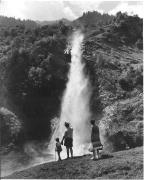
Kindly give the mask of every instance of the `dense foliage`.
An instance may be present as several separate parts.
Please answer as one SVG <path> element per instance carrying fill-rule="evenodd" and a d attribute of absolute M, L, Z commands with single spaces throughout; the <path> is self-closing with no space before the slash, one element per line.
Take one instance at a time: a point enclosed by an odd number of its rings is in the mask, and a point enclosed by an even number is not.
<path fill-rule="evenodd" d="M 17 26 L 24 26 L 29 29 L 32 29 L 37 27 L 38 26 L 36 22 L 31 20 L 24 20 L 16 19 L 12 17 L 0 16 L 0 27 L 3 28 L 7 27 L 8 28 L 15 28 Z"/>
<path fill-rule="evenodd" d="M 116 15 L 116 17 L 114 18 L 112 26 L 108 28 L 106 33 L 105 35 L 108 39 L 108 41 L 113 42 L 121 43 L 126 44 L 133 44 L 137 42 L 137 44 L 140 44 L 140 40 L 141 42 L 143 38 L 143 20 L 136 15 L 134 16 L 130 16 L 125 13 L 118 12 Z M 137 46 L 140 47 L 142 49 L 140 45 Z"/>
<path fill-rule="evenodd" d="M 22 125 L 17 116 L 16 115 L 5 108 L 0 108 L 0 115 L 1 127 L 0 131 L 1 129 L 1 135 L 2 133 L 1 139 L 1 143 L 2 145 L 6 145 L 8 144 L 12 146 L 13 145 L 17 142 L 19 141 L 20 143 L 20 138 L 22 131 Z"/>
<path fill-rule="evenodd" d="M 70 56 L 63 53 L 67 45 L 67 39 L 69 30 L 70 32 L 70 27 L 65 26 L 62 22 L 58 24 L 51 26 L 47 26 L 39 27 L 32 29 L 27 29 L 24 23 L 20 21 L 22 25 L 16 26 L 12 29 L 5 26 L 0 30 L 1 46 L 1 57 L 0 61 L 1 79 L 1 92 L 0 96 L 1 102 L 0 101 L 1 106 L 5 106 L 18 115 L 24 121 L 23 125 L 25 130 L 26 130 L 27 138 L 35 138 L 37 139 L 46 137 L 47 138 L 50 133 L 50 119 L 54 116 L 59 113 L 61 98 L 67 79 L 67 74 L 69 67 L 68 63 L 70 60 Z M 17 22 L 19 25 L 19 20 L 15 20 L 17 25 Z M 9 21 L 14 21 L 10 17 Z"/>
<path fill-rule="evenodd" d="M 86 29 L 90 29 L 90 30 L 99 28 L 100 27 L 111 24 L 114 18 L 114 16 L 106 14 L 102 14 L 96 11 L 90 12 L 89 11 L 85 13 L 84 12 L 82 16 L 77 19 L 73 22 L 75 26 L 82 26 Z"/>

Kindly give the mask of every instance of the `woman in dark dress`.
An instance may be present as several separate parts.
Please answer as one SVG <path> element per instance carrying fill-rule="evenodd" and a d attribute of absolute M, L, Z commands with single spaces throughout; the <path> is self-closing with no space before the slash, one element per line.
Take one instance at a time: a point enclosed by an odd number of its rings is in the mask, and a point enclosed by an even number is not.
<path fill-rule="evenodd" d="M 95 120 L 91 120 L 92 129 L 91 134 L 91 140 L 93 147 L 93 160 L 99 159 L 99 150 L 102 149 L 102 145 L 100 141 L 99 132 L 99 127 L 95 124 Z"/>

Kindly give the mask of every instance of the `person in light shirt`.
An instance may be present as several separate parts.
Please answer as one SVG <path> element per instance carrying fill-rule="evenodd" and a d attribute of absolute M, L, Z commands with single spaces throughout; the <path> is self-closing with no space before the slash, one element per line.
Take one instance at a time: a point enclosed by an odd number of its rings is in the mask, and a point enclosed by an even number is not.
<path fill-rule="evenodd" d="M 67 154 L 67 160 L 69 157 L 69 151 L 71 155 L 71 158 L 73 158 L 73 148 L 72 150 L 73 144 L 73 128 L 69 126 L 71 125 L 67 122 L 65 122 L 65 126 L 67 130 L 65 132 L 63 138 L 61 142 L 62 145 L 64 140 L 64 146 L 66 146 Z"/>

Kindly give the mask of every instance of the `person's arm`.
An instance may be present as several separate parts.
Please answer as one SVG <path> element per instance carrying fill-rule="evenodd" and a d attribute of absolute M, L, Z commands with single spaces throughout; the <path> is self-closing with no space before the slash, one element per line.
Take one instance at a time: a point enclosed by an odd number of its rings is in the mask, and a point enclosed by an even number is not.
<path fill-rule="evenodd" d="M 65 138 L 65 133 L 61 141 L 62 146 L 63 145 L 63 141 Z"/>
<path fill-rule="evenodd" d="M 63 145 L 64 135 L 61 141 L 62 146 Z"/>
<path fill-rule="evenodd" d="M 94 131 L 93 133 L 93 128 L 92 126 L 91 136 L 91 140 L 93 143 L 93 135 Z"/>
<path fill-rule="evenodd" d="M 55 151 L 57 151 L 57 145 L 56 143 Z"/>

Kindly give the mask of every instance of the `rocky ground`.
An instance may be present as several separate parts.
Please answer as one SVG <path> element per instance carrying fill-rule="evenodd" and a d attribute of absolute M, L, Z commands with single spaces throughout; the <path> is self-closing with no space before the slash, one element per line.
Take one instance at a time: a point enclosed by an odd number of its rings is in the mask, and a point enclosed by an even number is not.
<path fill-rule="evenodd" d="M 37 179 L 76 179 L 91 179 L 95 178 L 102 179 L 113 179 L 111 178 L 118 179 L 143 179 L 143 159 L 142 157 L 143 153 L 143 149 L 142 147 L 138 147 L 133 149 L 122 151 L 117 152 L 110 154 L 108 154 L 102 153 L 102 158 L 96 161 L 91 160 L 91 155 L 87 155 L 79 157 L 75 157 L 74 159 L 64 160 L 60 162 L 53 162 L 47 163 L 30 168 L 29 169 L 18 172 L 6 177 L 4 178 L 13 179 L 32 179 L 30 178 Z"/>

